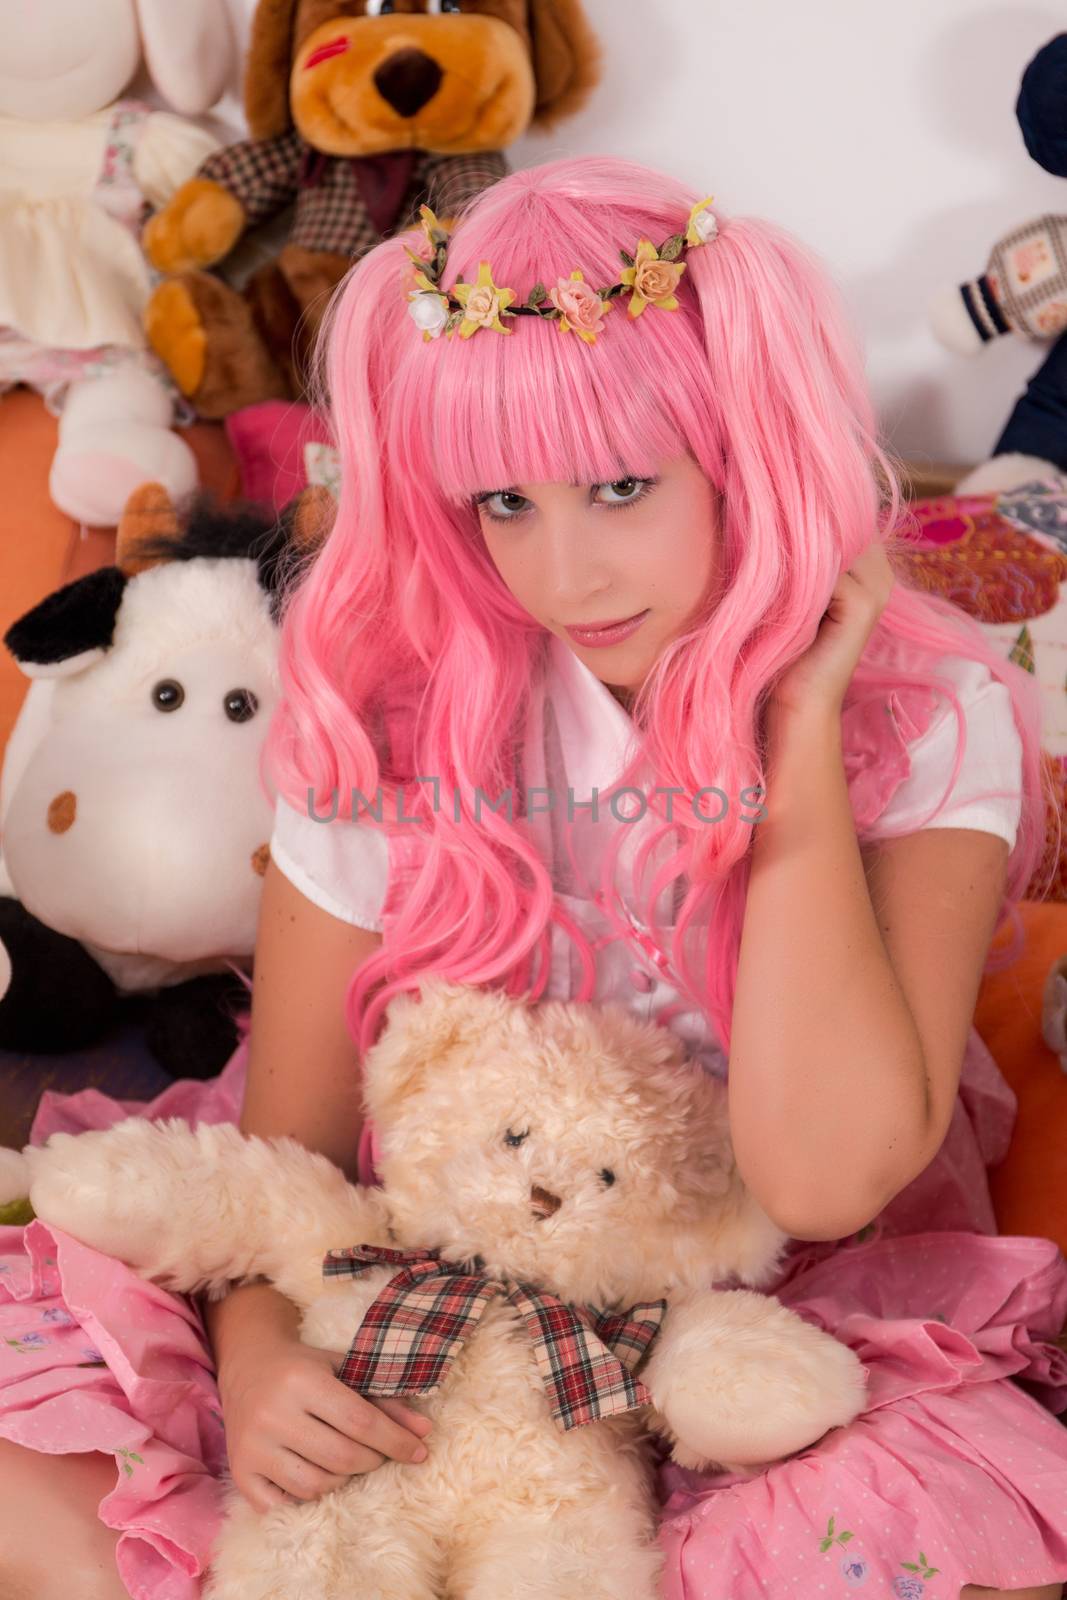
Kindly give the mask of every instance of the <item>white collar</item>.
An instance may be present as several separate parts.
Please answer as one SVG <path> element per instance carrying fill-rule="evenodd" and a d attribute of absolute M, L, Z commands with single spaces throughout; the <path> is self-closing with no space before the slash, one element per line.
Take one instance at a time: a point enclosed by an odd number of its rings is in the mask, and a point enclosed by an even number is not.
<path fill-rule="evenodd" d="M 560 738 L 567 780 L 576 800 L 590 800 L 594 788 L 601 794 L 609 790 L 636 754 L 640 743 L 631 717 L 603 683 L 557 635 L 550 635 L 546 679 Z"/>

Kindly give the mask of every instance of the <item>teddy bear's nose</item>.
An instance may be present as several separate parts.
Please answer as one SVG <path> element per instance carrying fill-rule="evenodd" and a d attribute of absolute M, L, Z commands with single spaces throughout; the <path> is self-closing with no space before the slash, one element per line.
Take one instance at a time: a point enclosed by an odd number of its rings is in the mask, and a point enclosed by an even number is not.
<path fill-rule="evenodd" d="M 552 1216 L 560 1209 L 562 1202 L 559 1197 L 539 1186 L 535 1185 L 531 1189 L 531 1207 L 538 1220 L 544 1220 Z"/>

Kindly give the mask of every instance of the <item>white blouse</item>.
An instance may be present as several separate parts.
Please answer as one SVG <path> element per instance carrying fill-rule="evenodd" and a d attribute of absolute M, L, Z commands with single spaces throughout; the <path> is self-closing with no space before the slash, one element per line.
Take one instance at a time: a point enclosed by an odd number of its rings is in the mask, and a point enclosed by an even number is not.
<path fill-rule="evenodd" d="M 540 812 L 530 819 L 543 860 L 552 862 L 558 901 L 592 939 L 609 927 L 587 893 L 576 894 L 561 856 L 558 810 L 566 810 L 568 789 L 576 804 L 609 791 L 635 752 L 633 724 L 623 705 L 562 641 L 551 638 L 543 699 L 534 703 L 524 754 L 524 783 L 531 789 L 542 784 L 557 796 L 558 813 Z M 938 668 L 952 679 L 966 719 L 967 742 L 959 774 L 942 812 L 924 826 L 972 828 L 997 834 L 1013 847 L 1020 817 L 1022 748 L 1007 691 L 980 662 L 944 657 Z M 388 877 L 388 846 L 384 833 L 349 819 L 318 821 L 278 798 L 270 850 L 277 867 L 309 900 L 345 922 L 380 931 Z M 952 705 L 942 701 L 925 731 L 907 747 L 912 769 L 869 832 L 874 836 L 918 823 L 943 792 L 952 769 L 958 729 Z M 662 964 L 628 940 L 614 939 L 598 951 L 595 999 L 619 999 L 640 1017 L 653 1018 L 681 999 Z M 706 1017 L 700 1012 L 673 1013 L 665 1020 L 712 1071 L 723 1074 L 726 1061 Z M 581 971 L 577 951 L 565 931 L 553 924 L 551 969 L 546 991 L 548 998 L 570 998 L 578 989 Z M 581 858 L 588 862 L 594 837 L 590 810 L 577 811 Z M 630 860 L 642 837 L 643 823 L 631 822 L 619 856 L 620 863 Z M 613 824 L 608 806 L 600 802 L 601 839 Z M 673 919 L 665 893 L 656 909 L 665 925 Z M 1011 791 L 1003 798 L 976 798 L 988 788 Z M 626 906 L 637 931 L 642 928 L 635 905 Z M 658 863 L 669 853 L 669 837 L 655 854 Z"/>

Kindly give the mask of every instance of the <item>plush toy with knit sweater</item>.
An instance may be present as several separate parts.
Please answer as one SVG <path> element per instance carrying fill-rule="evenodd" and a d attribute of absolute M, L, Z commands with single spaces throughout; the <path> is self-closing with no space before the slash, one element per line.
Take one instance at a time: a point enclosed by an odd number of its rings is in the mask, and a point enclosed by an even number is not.
<path fill-rule="evenodd" d="M 1050 353 L 1019 399 L 991 457 L 957 485 L 957 492 L 979 494 L 1015 489 L 1035 480 L 1056 480 L 1067 473 L 1067 216 L 1050 212 L 1010 229 L 994 246 L 982 274 L 956 288 L 942 291 L 930 306 L 933 330 L 944 345 L 957 353 L 972 355 L 1006 334 L 1053 344 Z M 1026 69 L 1015 110 L 1029 155 L 1049 172 L 1067 178 L 1067 33 L 1062 33 L 1039 50 Z"/>
<path fill-rule="evenodd" d="M 351 264 L 383 237 L 415 225 L 423 202 L 446 219 L 508 170 L 502 149 L 532 126 L 551 126 L 581 106 L 598 78 L 598 49 L 579 0 L 432 0 L 415 8 L 388 0 L 258 0 L 248 54 L 245 99 L 251 138 L 212 155 L 146 229 L 145 248 L 156 269 L 171 276 L 154 294 L 146 319 L 150 341 L 201 416 L 218 418 L 261 400 L 298 397 L 304 390 L 308 358 L 331 293 Z M 278 257 L 255 272 L 241 293 L 204 269 L 223 263 L 247 229 L 265 221 L 295 203 L 291 231 Z"/>

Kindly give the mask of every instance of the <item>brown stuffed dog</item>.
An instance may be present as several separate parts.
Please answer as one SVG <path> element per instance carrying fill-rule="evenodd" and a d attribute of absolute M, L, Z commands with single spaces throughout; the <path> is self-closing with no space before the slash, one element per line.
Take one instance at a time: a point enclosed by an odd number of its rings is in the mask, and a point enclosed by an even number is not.
<path fill-rule="evenodd" d="M 296 397 L 303 388 L 307 359 L 331 292 L 353 262 L 384 237 L 416 224 L 423 202 L 444 219 L 508 171 L 501 149 L 532 126 L 550 126 L 581 107 L 599 77 L 599 48 L 578 0 L 260 0 L 254 19 L 244 88 L 251 138 L 211 156 L 145 229 L 144 246 L 155 268 L 170 275 L 151 300 L 147 314 L 148 338 L 202 416 L 217 418 L 262 399 Z M 223 261 L 248 227 L 261 223 L 295 201 L 294 224 L 278 258 L 257 272 L 241 294 L 203 269 Z"/>

